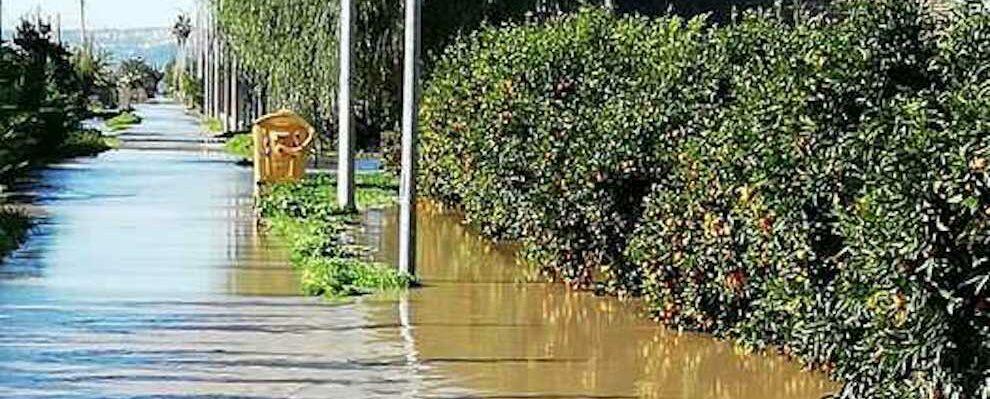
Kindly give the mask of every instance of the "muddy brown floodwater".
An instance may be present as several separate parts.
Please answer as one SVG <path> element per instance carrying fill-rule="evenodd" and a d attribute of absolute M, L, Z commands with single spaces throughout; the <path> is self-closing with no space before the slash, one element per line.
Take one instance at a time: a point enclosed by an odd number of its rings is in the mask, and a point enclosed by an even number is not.
<path fill-rule="evenodd" d="M 251 208 L 251 172 L 201 139 L 196 122 L 175 105 L 153 104 L 139 108 L 146 124 L 124 133 L 125 147 L 97 157 L 62 163 L 38 173 L 19 186 L 16 198 L 29 201 L 45 215 L 23 248 L 0 265 L 0 398 L 361 398 L 365 397 L 610 398 L 818 398 L 835 388 L 835 384 L 780 357 L 737 353 L 732 346 L 703 336 L 670 332 L 638 316 L 634 305 L 566 290 L 558 285 L 542 283 L 532 270 L 514 265 L 513 248 L 489 244 L 461 225 L 457 216 L 423 209 L 419 221 L 420 271 L 426 286 L 406 293 L 387 293 L 334 303 L 298 296 L 297 276 L 289 269 L 287 251 L 278 241 L 257 232 Z M 362 236 L 386 262 L 395 251 L 395 215 L 388 210 L 365 214 Z"/>

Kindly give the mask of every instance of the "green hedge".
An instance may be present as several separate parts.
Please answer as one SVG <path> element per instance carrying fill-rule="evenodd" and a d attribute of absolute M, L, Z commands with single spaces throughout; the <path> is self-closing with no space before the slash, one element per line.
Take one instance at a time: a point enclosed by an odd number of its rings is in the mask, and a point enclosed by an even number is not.
<path fill-rule="evenodd" d="M 960 15 L 948 32 L 938 31 L 914 1 L 838 1 L 822 14 L 750 13 L 725 26 L 711 26 L 702 20 L 619 18 L 589 9 L 548 23 L 486 29 L 455 44 L 441 57 L 424 90 L 422 138 L 423 192 L 464 210 L 468 218 L 493 238 L 522 240 L 526 257 L 573 284 L 606 292 L 644 296 L 660 322 L 727 336 L 756 347 L 774 345 L 845 382 L 842 397 L 895 398 L 973 398 L 990 396 L 990 321 L 988 317 L 990 192 L 987 173 L 990 154 L 990 30 L 987 15 Z"/>

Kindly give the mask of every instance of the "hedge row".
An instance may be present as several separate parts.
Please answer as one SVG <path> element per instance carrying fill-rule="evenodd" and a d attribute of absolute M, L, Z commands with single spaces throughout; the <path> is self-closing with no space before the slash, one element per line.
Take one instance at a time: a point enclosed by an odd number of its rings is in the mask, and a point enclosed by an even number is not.
<path fill-rule="evenodd" d="M 845 382 L 842 398 L 977 398 L 990 396 L 990 254 L 990 16 L 975 13 L 958 15 L 947 30 L 935 28 L 930 15 L 914 2 L 891 0 L 845 0 L 817 13 L 751 12 L 724 26 L 713 26 L 702 19 L 615 17 L 592 9 L 545 23 L 485 29 L 451 46 L 441 58 L 424 90 L 422 140 L 423 192 L 463 211 L 489 237 L 522 240 L 526 257 L 576 286 L 645 297 L 660 322 L 730 337 L 756 347 L 774 345 Z"/>

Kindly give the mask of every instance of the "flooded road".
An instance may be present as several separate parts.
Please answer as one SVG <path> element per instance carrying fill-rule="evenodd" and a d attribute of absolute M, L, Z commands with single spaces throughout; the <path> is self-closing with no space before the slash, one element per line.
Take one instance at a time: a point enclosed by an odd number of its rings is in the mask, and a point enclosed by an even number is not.
<path fill-rule="evenodd" d="M 701 336 L 671 333 L 639 317 L 628 303 L 570 292 L 558 285 L 541 283 L 533 271 L 514 265 L 512 248 L 491 245 L 465 229 L 455 215 L 421 211 L 419 252 L 424 288 L 405 293 L 380 294 L 338 304 L 298 296 L 297 277 L 289 268 L 285 247 L 257 231 L 251 208 L 251 172 L 201 138 L 195 121 L 168 104 L 140 107 L 146 123 L 122 135 L 124 148 L 94 158 L 62 163 L 40 172 L 20 189 L 45 215 L 25 246 L 0 267 L 0 398 L 358 398 L 367 397 L 606 398 L 820 398 L 833 384 L 780 358 L 737 353 L 731 346 Z M 364 233 L 384 261 L 397 251 L 394 213 L 376 210 L 364 216 Z"/>

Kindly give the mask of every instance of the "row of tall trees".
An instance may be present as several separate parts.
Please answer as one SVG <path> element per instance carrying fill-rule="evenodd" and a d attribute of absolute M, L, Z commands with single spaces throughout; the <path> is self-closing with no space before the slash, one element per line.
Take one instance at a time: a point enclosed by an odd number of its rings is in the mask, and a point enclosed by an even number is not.
<path fill-rule="evenodd" d="M 333 132 L 337 114 L 336 95 L 338 72 L 338 41 L 340 6 L 339 1 L 295 0 L 254 0 L 214 1 L 209 4 L 215 14 L 224 43 L 239 63 L 248 81 L 264 87 L 270 107 L 287 107 L 301 112 L 323 132 Z M 354 94 L 359 146 L 365 147 L 377 145 L 380 132 L 398 129 L 401 82 L 403 15 L 402 2 L 379 0 L 356 0 Z M 427 70 L 435 54 L 462 32 L 469 32 L 486 23 L 497 24 L 504 21 L 543 17 L 574 9 L 587 2 L 560 0 L 495 0 L 482 2 L 442 1 L 427 1 L 423 6 L 422 41 Z"/>

